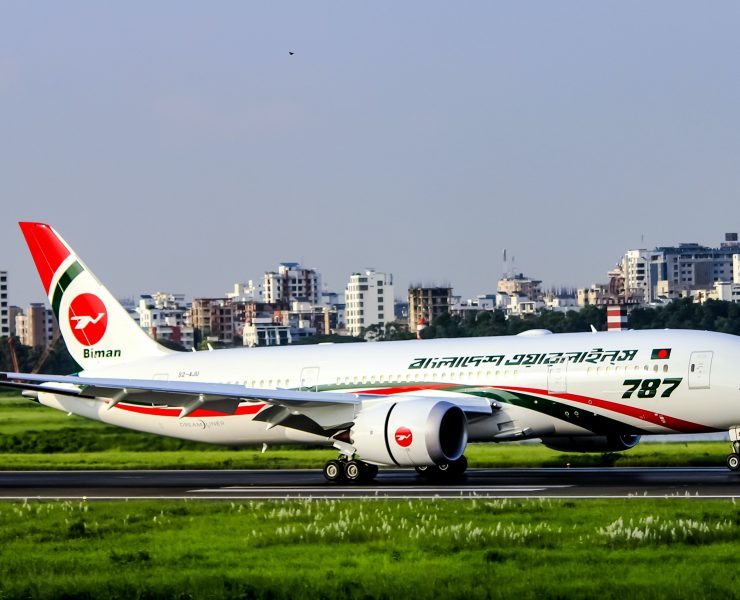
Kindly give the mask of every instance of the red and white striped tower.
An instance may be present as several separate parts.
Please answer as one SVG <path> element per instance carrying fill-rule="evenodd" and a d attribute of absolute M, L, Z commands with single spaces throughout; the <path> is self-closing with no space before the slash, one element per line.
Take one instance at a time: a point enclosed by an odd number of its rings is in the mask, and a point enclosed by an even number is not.
<path fill-rule="evenodd" d="M 607 323 L 608 331 L 619 331 L 627 329 L 627 310 L 625 305 L 611 305 L 607 307 Z"/>
<path fill-rule="evenodd" d="M 425 318 L 421 318 L 417 326 L 417 330 L 416 335 L 417 339 L 422 339 L 421 334 L 422 331 L 427 327 Z"/>

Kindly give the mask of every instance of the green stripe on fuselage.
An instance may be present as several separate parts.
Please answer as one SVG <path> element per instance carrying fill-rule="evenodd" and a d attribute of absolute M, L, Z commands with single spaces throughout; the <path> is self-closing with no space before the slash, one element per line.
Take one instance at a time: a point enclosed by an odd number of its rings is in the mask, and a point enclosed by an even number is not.
<path fill-rule="evenodd" d="M 68 288 L 71 283 L 83 270 L 79 262 L 75 261 L 65 272 L 60 278 L 55 287 L 52 297 L 52 309 L 58 322 L 59 320 L 59 308 L 64 291 Z"/>
<path fill-rule="evenodd" d="M 537 396 L 517 391 L 516 392 L 482 386 L 472 386 L 464 384 L 453 384 L 440 391 L 447 392 L 454 392 L 476 396 L 528 409 L 583 428 L 597 435 L 624 434 L 645 434 L 646 430 L 626 424 L 618 420 L 598 414 L 580 407 L 573 406 L 554 398 Z M 441 382 L 418 382 L 405 381 L 392 383 L 386 382 L 382 384 L 364 384 L 367 389 L 374 387 L 378 388 L 412 386 L 437 385 Z M 320 386 L 318 391 L 342 391 L 346 389 L 357 389 L 361 384 L 356 383 L 347 385 L 330 385 Z M 360 392 L 369 395 L 373 392 Z"/>
<path fill-rule="evenodd" d="M 491 391 L 477 389 L 464 392 L 474 395 L 521 407 L 550 416 L 565 422 L 579 426 L 598 435 L 621 434 L 645 434 L 645 430 L 626 424 L 614 419 L 550 398 L 531 395 L 526 393 L 501 390 Z"/>

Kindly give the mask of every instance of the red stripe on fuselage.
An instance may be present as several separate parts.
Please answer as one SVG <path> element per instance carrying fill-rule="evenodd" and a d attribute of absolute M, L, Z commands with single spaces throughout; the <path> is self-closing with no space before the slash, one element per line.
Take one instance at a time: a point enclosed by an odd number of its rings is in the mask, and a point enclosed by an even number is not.
<path fill-rule="evenodd" d="M 71 253 L 54 232 L 50 226 L 43 223 L 21 222 L 20 225 L 45 290 L 48 295 L 53 277 L 60 265 Z"/>
<path fill-rule="evenodd" d="M 663 427 L 686 433 L 700 433 L 716 431 L 716 429 L 703 425 L 687 421 L 638 407 L 621 404 L 606 400 L 567 393 L 550 393 L 546 390 L 533 388 L 500 386 L 491 386 L 497 389 L 508 391 L 517 391 L 566 400 L 600 408 L 656 424 Z"/>
<path fill-rule="evenodd" d="M 182 408 L 172 407 L 154 407 L 119 403 L 114 407 L 131 412 L 156 416 L 173 417 L 179 417 L 182 411 Z M 258 413 L 266 404 L 256 404 L 254 405 L 248 405 L 238 406 L 236 411 L 232 414 L 206 409 L 197 409 L 184 418 L 195 417 L 221 417 L 239 415 L 249 415 Z"/>

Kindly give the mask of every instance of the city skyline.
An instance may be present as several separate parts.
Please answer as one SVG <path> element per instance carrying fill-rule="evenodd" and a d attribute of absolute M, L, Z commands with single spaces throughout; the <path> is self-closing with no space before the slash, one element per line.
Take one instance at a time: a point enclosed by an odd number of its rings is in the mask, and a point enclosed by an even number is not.
<path fill-rule="evenodd" d="M 484 298 L 489 299 L 499 293 L 510 294 L 509 288 L 522 280 L 526 286 L 534 285 L 540 295 L 551 293 L 556 297 L 576 297 L 601 290 L 606 293 L 616 269 L 623 279 L 628 294 L 646 295 L 642 302 L 649 304 L 660 296 L 667 302 L 693 290 L 710 291 L 717 282 L 740 285 L 740 253 L 734 252 L 739 247 L 738 232 L 725 232 L 725 239 L 719 244 L 708 246 L 693 242 L 683 242 L 651 248 L 637 248 L 625 250 L 617 263 L 599 281 L 574 287 L 554 284 L 545 287 L 539 274 L 525 273 L 511 268 L 503 272 L 492 289 L 480 289 L 469 295 L 458 293 L 453 282 L 438 280 L 423 282 L 412 280 L 400 290 L 397 286 L 393 299 L 397 303 L 406 302 L 413 288 L 448 288 L 452 296 L 462 302 Z M 335 289 L 320 283 L 323 279 L 322 270 L 293 261 L 283 261 L 277 265 L 277 269 L 265 269 L 260 277 L 232 282 L 231 287 L 222 293 L 189 295 L 180 291 L 161 288 L 139 291 L 118 298 L 123 304 L 134 306 L 141 298 L 149 298 L 153 294 L 174 294 L 188 300 L 205 299 L 224 299 L 271 304 L 279 303 L 277 297 L 283 294 L 283 277 L 289 276 L 297 282 L 297 288 L 290 295 L 290 301 L 317 306 L 337 303 L 329 297 L 338 297 L 339 302 L 346 302 L 345 293 L 357 285 L 357 278 L 375 274 L 390 278 L 392 290 L 394 276 L 392 272 L 381 273 L 371 268 L 350 273 L 345 284 Z M 650 262 L 660 265 L 666 263 L 666 253 L 672 257 L 672 271 L 660 266 L 662 275 L 650 275 Z M 12 296 L 5 303 L 20 309 L 35 303 L 48 304 L 46 299 L 20 304 L 13 301 Z M 695 273 L 693 264 L 698 262 L 713 265 Z M 710 256 L 730 261 L 725 264 L 714 264 Z M 7 287 L 7 271 L 1 270 L 3 282 Z M 681 266 L 675 261 L 680 255 L 685 257 Z M 658 280 L 663 280 L 663 288 L 654 287 Z M 600 300 L 591 300 L 585 304 L 599 304 Z M 304 289 L 306 277 L 312 282 Z"/>
<path fill-rule="evenodd" d="M 710 8 L 686 2 L 600 4 L 527 2 L 515 4 L 410 2 L 396 7 L 287 2 L 277 6 L 240 4 L 209 7 L 196 3 L 162 3 L 148 8 L 80 2 L 40 5 L 11 2 L 5 5 L 0 53 L 0 192 L 5 210 L 0 225 L 0 269 L 8 270 L 11 301 L 21 307 L 44 297 L 15 221 L 36 220 L 52 224 L 83 256 L 118 297 L 163 289 L 194 295 L 221 296 L 233 282 L 251 278 L 287 259 L 320 269 L 330 289 L 341 290 L 352 272 L 369 267 L 392 273 L 400 290 L 412 282 L 449 281 L 464 298 L 492 289 L 503 270 L 503 248 L 516 257 L 516 270 L 544 280 L 543 286 L 583 287 L 602 280 L 626 249 L 692 242 L 716 246 L 726 232 L 740 229 L 739 125 L 740 69 L 736 62 L 740 5 L 718 1 Z"/>

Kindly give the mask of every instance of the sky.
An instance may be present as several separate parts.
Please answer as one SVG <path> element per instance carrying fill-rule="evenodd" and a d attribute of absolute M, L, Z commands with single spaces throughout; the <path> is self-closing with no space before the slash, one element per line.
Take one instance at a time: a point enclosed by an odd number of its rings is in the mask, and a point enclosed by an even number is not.
<path fill-rule="evenodd" d="M 9 302 L 23 306 L 43 299 L 43 291 L 17 225 L 21 219 L 51 223 L 117 297 L 164 290 L 193 296 L 222 296 L 235 282 L 258 278 L 282 261 L 297 261 L 320 270 L 329 289 L 342 291 L 350 274 L 369 267 L 394 274 L 398 298 L 410 283 L 450 283 L 463 298 L 493 291 L 503 271 L 502 252 L 515 257 L 515 269 L 551 285 L 581 287 L 602 280 L 627 249 L 690 242 L 718 245 L 725 233 L 740 229 L 740 3 L 663 1 L 361 2 L 25 1 L 0 0 L 0 269 L 9 271 Z"/>

